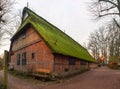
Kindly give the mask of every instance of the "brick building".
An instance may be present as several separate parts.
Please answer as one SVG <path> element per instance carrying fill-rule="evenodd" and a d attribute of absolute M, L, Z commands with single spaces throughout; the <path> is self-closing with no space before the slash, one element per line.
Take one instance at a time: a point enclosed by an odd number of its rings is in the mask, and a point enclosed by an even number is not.
<path fill-rule="evenodd" d="M 23 11 L 22 22 L 21 26 L 19 28 L 12 38 L 11 37 L 10 56 L 10 60 L 9 62 L 10 66 L 16 70 L 20 71 L 36 73 L 36 72 L 40 72 L 59 75 L 63 73 L 75 70 L 77 70 L 84 67 L 87 68 L 96 62 L 86 49 L 79 44 L 66 34 L 50 23 L 41 17 L 39 16 L 28 8 L 25 7 Z"/>

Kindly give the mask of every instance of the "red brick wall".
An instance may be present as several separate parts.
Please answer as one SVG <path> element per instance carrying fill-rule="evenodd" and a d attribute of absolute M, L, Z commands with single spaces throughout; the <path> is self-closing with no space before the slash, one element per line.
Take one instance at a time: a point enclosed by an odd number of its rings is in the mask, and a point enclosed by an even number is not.
<path fill-rule="evenodd" d="M 89 67 L 92 68 L 97 68 L 98 66 L 98 64 L 96 63 L 89 63 Z"/>
<path fill-rule="evenodd" d="M 53 55 L 51 51 L 48 47 L 36 32 L 37 31 L 33 30 L 32 26 L 31 28 L 27 29 L 26 33 L 26 37 L 25 38 L 21 38 L 21 34 L 18 38 L 17 37 L 14 41 L 11 47 L 12 47 L 11 50 L 12 51 L 14 52 L 14 55 L 11 55 L 11 59 L 10 64 L 12 67 L 13 65 L 15 70 L 26 71 L 31 71 L 31 70 L 33 71 L 37 69 L 44 69 L 52 71 L 53 67 Z M 26 52 L 27 56 L 26 54 L 27 64 L 25 65 L 17 65 L 17 54 L 21 54 L 21 56 L 23 52 Z M 35 54 L 35 58 L 33 60 L 31 56 L 32 55 L 33 52 Z M 22 60 L 21 58 L 20 60 Z"/>
<path fill-rule="evenodd" d="M 64 72 L 64 70 L 69 68 L 68 63 L 68 57 L 63 55 L 57 54 L 55 54 L 54 57 L 54 63 L 55 61 L 54 66 L 54 71 L 58 73 Z"/>
<path fill-rule="evenodd" d="M 81 67 L 80 63 L 80 59 L 74 58 L 71 57 L 73 59 L 75 60 L 75 65 L 69 65 L 69 59 L 70 57 L 68 56 L 58 54 L 54 54 L 54 58 L 55 64 L 54 62 L 55 67 L 54 68 L 54 72 L 58 73 L 59 74 L 69 71 L 76 70 L 80 68 Z"/>
<path fill-rule="evenodd" d="M 24 47 L 30 44 L 35 42 L 36 40 L 36 42 L 41 39 L 40 38 L 38 35 L 37 33 L 36 35 L 36 33 L 33 29 L 32 27 L 30 28 L 26 31 L 26 35 L 25 32 L 21 33 L 22 34 L 18 36 L 20 37 L 17 37 L 14 41 L 12 45 L 12 51 L 15 51 Z M 23 34 L 25 34 L 25 37 L 23 37 Z"/>
<path fill-rule="evenodd" d="M 22 38 L 22 35 L 18 35 L 20 36 L 18 37 L 14 40 L 12 45 L 10 46 L 12 47 L 11 50 L 12 51 L 14 52 L 14 55 L 11 55 L 11 58 L 10 65 L 14 66 L 15 71 L 16 70 L 25 71 L 33 71 L 33 72 L 37 69 L 43 69 L 48 70 L 52 72 L 61 73 L 74 70 L 78 69 L 82 67 L 86 67 L 87 69 L 88 65 L 88 62 L 86 62 L 86 65 L 81 65 L 80 60 L 80 59 L 75 58 L 67 56 L 60 54 L 55 54 L 53 55 L 51 51 L 45 43 L 32 27 L 31 27 L 26 30 L 26 34 L 25 38 Z M 25 51 L 27 55 L 26 57 L 27 61 L 27 64 L 25 65 L 17 65 L 17 55 L 20 54 L 24 53 Z M 75 65 L 69 65 L 69 59 L 71 58 L 75 60 Z M 31 56 L 32 55 L 33 52 L 35 54 L 35 58 L 33 60 Z M 23 32 L 22 34 L 24 34 Z M 22 60 L 21 58 L 20 60 Z M 91 64 L 90 66 L 92 66 Z"/>

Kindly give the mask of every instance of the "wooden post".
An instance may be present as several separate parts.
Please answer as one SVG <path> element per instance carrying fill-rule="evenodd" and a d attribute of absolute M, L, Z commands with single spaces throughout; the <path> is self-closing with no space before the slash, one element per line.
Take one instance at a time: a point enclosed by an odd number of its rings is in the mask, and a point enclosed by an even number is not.
<path fill-rule="evenodd" d="M 8 57 L 9 59 L 8 55 L 9 57 L 8 51 L 5 50 L 4 53 L 4 83 L 5 89 L 8 89 L 8 74 L 7 76 L 8 72 Z"/>

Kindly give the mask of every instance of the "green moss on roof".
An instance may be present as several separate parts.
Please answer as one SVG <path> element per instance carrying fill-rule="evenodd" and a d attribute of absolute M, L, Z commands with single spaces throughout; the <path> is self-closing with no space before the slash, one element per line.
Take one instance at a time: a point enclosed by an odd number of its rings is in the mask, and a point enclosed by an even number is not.
<path fill-rule="evenodd" d="M 56 27 L 41 17 L 34 13 L 34 12 L 27 8 L 24 8 L 24 10 L 26 10 L 29 15 L 28 16 L 26 19 L 27 20 L 24 20 L 22 24 L 19 28 L 15 35 L 14 34 L 13 39 L 16 35 L 26 24 L 30 23 L 44 40 L 47 43 L 54 53 L 57 53 L 70 56 L 85 60 L 92 62 L 96 62 L 86 49 L 79 44 L 70 37 Z"/>

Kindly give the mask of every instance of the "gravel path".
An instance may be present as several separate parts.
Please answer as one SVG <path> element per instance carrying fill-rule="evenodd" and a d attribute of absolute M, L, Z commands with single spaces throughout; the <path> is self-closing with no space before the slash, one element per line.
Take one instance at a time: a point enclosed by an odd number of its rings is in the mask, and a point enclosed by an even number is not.
<path fill-rule="evenodd" d="M 53 82 L 42 82 L 38 80 L 27 79 L 23 79 L 17 78 L 11 75 L 9 75 L 9 86 L 10 88 L 8 89 L 120 89 L 120 70 L 112 70 L 106 67 L 100 67 L 102 68 L 93 69 L 89 71 L 82 74 L 81 74 L 69 79 L 63 80 L 59 83 Z M 2 76 L 2 70 L 0 73 L 0 79 Z"/>

